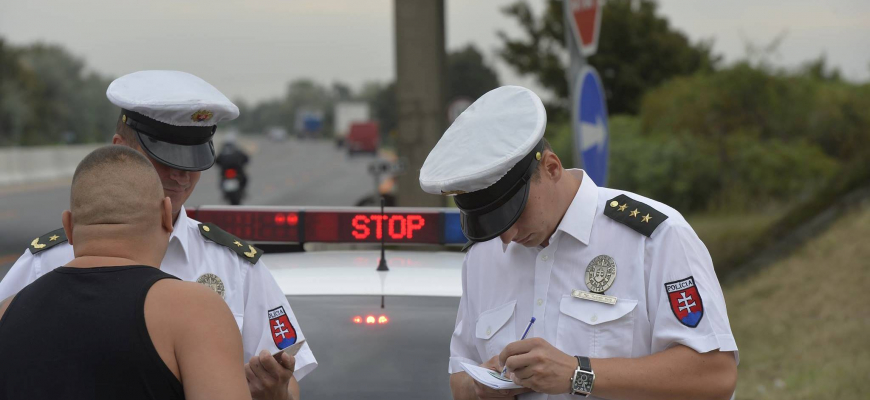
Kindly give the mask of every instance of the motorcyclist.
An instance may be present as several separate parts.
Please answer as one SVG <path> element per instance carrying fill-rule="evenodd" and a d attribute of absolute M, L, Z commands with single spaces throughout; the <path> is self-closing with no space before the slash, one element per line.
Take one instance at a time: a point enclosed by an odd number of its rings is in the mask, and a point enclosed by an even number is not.
<path fill-rule="evenodd" d="M 222 191 L 231 204 L 236 205 L 240 204 L 247 184 L 247 175 L 243 167 L 249 162 L 249 156 L 236 144 L 236 137 L 234 133 L 230 133 L 226 137 L 215 162 L 220 168 L 221 176 L 220 183 Z"/>

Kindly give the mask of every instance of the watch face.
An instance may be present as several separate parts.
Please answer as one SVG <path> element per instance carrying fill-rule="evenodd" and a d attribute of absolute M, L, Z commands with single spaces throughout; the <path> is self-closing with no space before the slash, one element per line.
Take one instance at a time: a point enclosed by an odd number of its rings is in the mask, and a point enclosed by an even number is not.
<path fill-rule="evenodd" d="M 580 392 L 586 394 L 591 393 L 593 381 L 593 374 L 589 372 L 583 371 L 579 371 L 573 383 L 573 390 L 576 392 Z"/>

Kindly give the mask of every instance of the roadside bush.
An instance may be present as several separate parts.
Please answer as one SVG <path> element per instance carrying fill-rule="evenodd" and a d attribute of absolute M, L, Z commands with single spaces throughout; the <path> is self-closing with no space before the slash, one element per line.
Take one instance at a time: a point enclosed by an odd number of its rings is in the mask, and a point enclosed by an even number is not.
<path fill-rule="evenodd" d="M 840 170 L 839 163 L 816 145 L 803 141 L 786 142 L 774 139 L 761 139 L 756 132 L 735 132 L 725 137 L 721 144 L 696 135 L 659 133 L 654 135 L 641 134 L 639 118 L 628 116 L 616 116 L 610 119 L 610 165 L 608 187 L 631 191 L 663 202 L 685 213 L 700 211 L 736 211 L 753 210 L 807 196 Z M 566 167 L 573 166 L 572 151 L 573 141 L 570 127 L 563 124 L 551 126 L 546 136 Z M 729 154 L 725 162 L 718 153 L 723 150 Z"/>

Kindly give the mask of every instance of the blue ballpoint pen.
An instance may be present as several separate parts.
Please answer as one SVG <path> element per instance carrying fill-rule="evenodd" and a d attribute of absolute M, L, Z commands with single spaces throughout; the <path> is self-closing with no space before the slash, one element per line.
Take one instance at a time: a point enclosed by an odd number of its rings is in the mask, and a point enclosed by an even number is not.
<path fill-rule="evenodd" d="M 536 318 L 532 317 L 522 336 L 520 340 L 524 340 L 526 337 L 532 325 L 536 320 Z M 507 371 L 507 367 L 506 365 L 503 369 L 503 370 L 501 375 L 504 377 Z"/>

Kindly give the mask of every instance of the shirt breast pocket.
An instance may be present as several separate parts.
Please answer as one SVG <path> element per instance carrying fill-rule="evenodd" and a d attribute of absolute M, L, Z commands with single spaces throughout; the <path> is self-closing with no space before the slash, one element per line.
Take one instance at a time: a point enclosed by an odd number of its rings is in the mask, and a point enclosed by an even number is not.
<path fill-rule="evenodd" d="M 476 346 L 484 363 L 499 354 L 507 344 L 516 341 L 516 333 L 513 327 L 515 318 L 514 314 L 516 301 L 515 300 L 484 312 L 480 314 L 476 326 Z"/>
<path fill-rule="evenodd" d="M 560 303 L 560 314 L 557 329 L 557 341 L 556 346 L 567 354 L 585 356 L 593 358 L 622 357 L 632 357 L 635 310 L 638 300 L 619 298 L 616 304 L 612 305 L 574 298 L 569 295 L 564 295 Z"/>

